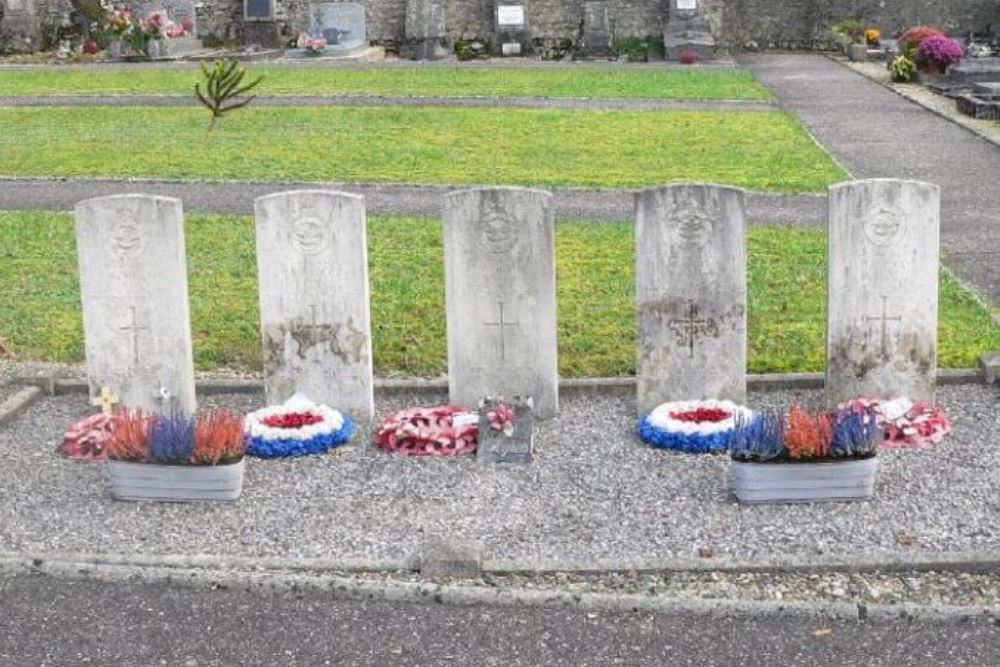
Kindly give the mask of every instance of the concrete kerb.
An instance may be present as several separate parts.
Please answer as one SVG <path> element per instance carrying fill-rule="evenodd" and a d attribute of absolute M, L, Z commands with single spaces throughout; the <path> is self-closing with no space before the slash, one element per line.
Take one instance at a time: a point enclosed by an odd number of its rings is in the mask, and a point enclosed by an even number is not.
<path fill-rule="evenodd" d="M 456 606 L 527 606 L 625 613 L 644 612 L 683 612 L 717 618 L 760 616 L 822 617 L 834 619 L 872 621 L 900 618 L 928 621 L 983 620 L 995 622 L 1000 615 L 1000 608 L 904 605 L 868 605 L 853 603 L 777 602 L 731 599 L 711 600 L 658 597 L 648 595 L 530 590 L 444 583 L 392 581 L 367 581 L 349 577 L 307 573 L 216 570 L 126 566 L 91 562 L 84 560 L 45 560 L 22 556 L 0 556 L 0 572 L 12 575 L 40 575 L 72 580 L 178 585 L 190 588 L 224 589 L 267 594 L 314 593 L 340 600 L 446 604 Z"/>
<path fill-rule="evenodd" d="M 38 386 L 27 386 L 18 391 L 12 396 L 0 403 L 0 426 L 10 422 L 26 410 L 44 395 L 43 388 Z"/>
<path fill-rule="evenodd" d="M 559 383 L 560 394 L 568 398 L 597 395 L 630 396 L 635 394 L 635 379 L 631 377 L 613 377 L 609 378 L 562 378 Z M 772 391 L 794 389 L 822 389 L 825 381 L 824 373 L 789 373 L 785 374 L 756 374 L 747 376 L 747 388 L 752 391 Z M 447 393 L 448 389 L 447 379 L 376 379 L 375 390 L 385 395 L 413 394 L 422 395 Z M 236 394 L 259 393 L 263 391 L 263 382 L 257 379 L 202 379 L 196 381 L 197 392 L 202 395 Z M 88 382 L 83 379 L 54 379 L 37 373 L 30 376 L 19 378 L 17 383 L 45 388 L 51 387 L 50 394 L 63 395 L 88 392 Z M 942 385 L 970 384 L 983 382 L 983 372 L 979 369 L 938 369 L 938 383 Z"/>

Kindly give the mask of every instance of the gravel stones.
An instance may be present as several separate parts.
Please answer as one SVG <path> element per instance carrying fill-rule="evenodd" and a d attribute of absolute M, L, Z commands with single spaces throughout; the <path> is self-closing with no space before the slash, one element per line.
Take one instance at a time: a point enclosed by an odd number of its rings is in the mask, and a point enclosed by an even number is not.
<path fill-rule="evenodd" d="M 371 425 L 362 423 L 350 444 L 327 455 L 290 460 L 249 460 L 242 499 L 223 506 L 117 503 L 109 498 L 103 466 L 63 460 L 54 453 L 66 426 L 89 411 L 83 394 L 45 399 L 0 431 L 0 542 L 4 550 L 26 552 L 180 554 L 401 561 L 418 558 L 428 534 L 481 544 L 485 561 L 511 561 L 525 565 L 621 563 L 638 565 L 677 558 L 696 559 L 700 553 L 750 562 L 765 557 L 890 555 L 1000 549 L 999 501 L 994 491 L 1000 483 L 1000 425 L 997 421 L 1000 390 L 978 385 L 942 386 L 938 400 L 951 416 L 955 430 L 943 444 L 925 450 L 882 453 L 875 498 L 870 502 L 830 505 L 739 507 L 729 489 L 727 457 L 691 456 L 651 449 L 634 438 L 633 400 L 607 397 L 566 399 L 559 418 L 538 423 L 536 461 L 525 467 L 477 466 L 473 456 L 438 461 L 398 457 L 376 450 L 368 441 Z M 776 407 L 800 399 L 806 408 L 823 405 L 821 391 L 750 393 L 750 407 Z M 200 396 L 202 405 L 250 410 L 262 405 L 259 395 Z M 405 406 L 443 402 L 445 398 L 401 396 L 377 401 L 377 414 Z M 896 539 L 903 530 L 913 541 Z M 847 598 L 854 590 L 841 583 Z"/>

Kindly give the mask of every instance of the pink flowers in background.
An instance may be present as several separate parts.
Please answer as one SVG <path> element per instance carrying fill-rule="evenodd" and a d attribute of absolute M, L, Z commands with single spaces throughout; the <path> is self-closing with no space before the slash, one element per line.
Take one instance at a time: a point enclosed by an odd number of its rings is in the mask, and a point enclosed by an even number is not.
<path fill-rule="evenodd" d="M 113 414 L 99 413 L 88 417 L 70 426 L 65 434 L 60 450 L 63 455 L 71 459 L 89 461 L 101 461 L 106 459 L 105 445 L 113 431 L 115 423 Z"/>
<path fill-rule="evenodd" d="M 964 49 L 961 43 L 956 40 L 944 36 L 932 35 L 920 42 L 917 53 L 917 62 L 929 63 L 943 69 L 960 61 L 964 54 Z"/>
<path fill-rule="evenodd" d="M 883 449 L 922 448 L 932 444 L 939 444 L 950 431 L 950 423 L 944 411 L 925 402 L 914 402 L 907 398 L 903 397 L 891 400 L 882 400 L 870 398 L 853 400 L 839 406 L 856 411 L 874 410 L 878 424 L 884 432 Z"/>
<path fill-rule="evenodd" d="M 300 33 L 297 42 L 298 48 L 304 49 L 308 52 L 314 54 L 318 54 L 324 51 L 327 45 L 327 40 L 322 37 L 313 37 L 305 33 Z"/>
<path fill-rule="evenodd" d="M 130 30 L 133 25 L 132 17 L 129 8 L 124 5 L 120 5 L 107 15 L 106 24 L 107 30 L 114 35 L 120 37 Z"/>
<path fill-rule="evenodd" d="M 486 414 L 491 429 L 498 431 L 502 431 L 506 436 L 512 436 L 516 420 L 516 415 L 514 410 L 504 404 L 500 404 Z"/>

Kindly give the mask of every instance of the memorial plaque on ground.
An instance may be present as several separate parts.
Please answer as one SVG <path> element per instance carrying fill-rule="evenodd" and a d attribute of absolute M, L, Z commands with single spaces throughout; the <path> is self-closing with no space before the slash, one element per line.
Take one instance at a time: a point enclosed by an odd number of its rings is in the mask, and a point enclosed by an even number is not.
<path fill-rule="evenodd" d="M 452 193 L 444 199 L 444 234 L 449 382 L 451 402 L 473 406 L 484 396 L 533 396 L 536 416 L 552 417 L 558 410 L 553 214 L 550 193 L 522 188 L 483 188 Z"/>
<path fill-rule="evenodd" d="M 638 407 L 641 414 L 666 401 L 705 399 L 728 399 L 742 404 L 746 394 L 746 286 L 745 197 L 743 190 L 711 185 L 677 185 L 649 189 L 636 194 L 636 291 L 638 312 L 637 369 Z"/>
<path fill-rule="evenodd" d="M 345 411 L 358 418 L 369 419 L 374 415 L 365 206 L 363 196 L 330 191 L 314 190 L 279 193 L 258 198 L 255 203 L 259 290 L 265 384 L 268 404 L 282 403 L 298 391 L 317 402 Z"/>
<path fill-rule="evenodd" d="M 494 55 L 513 56 L 526 55 L 530 50 L 530 36 L 527 26 L 525 6 L 523 2 L 512 0 L 496 0 L 494 7 L 494 38 L 491 43 Z"/>
<path fill-rule="evenodd" d="M 501 397 L 487 397 L 480 402 L 476 460 L 481 463 L 530 463 L 532 459 L 534 429 L 532 409 L 533 405 L 532 399 L 528 398 L 514 397 L 508 401 Z"/>
<path fill-rule="evenodd" d="M 96 396 L 104 386 L 119 397 L 123 406 L 152 412 L 192 414 L 195 408 L 195 396 L 182 205 L 178 199 L 141 195 L 118 195 L 82 201 L 75 208 L 77 245 L 86 355 L 91 396 Z"/>
<path fill-rule="evenodd" d="M 348 2 L 338 3 L 328 3 L 310 3 L 310 34 L 324 37 L 327 41 L 327 50 L 334 52 L 344 52 L 365 47 L 367 43 L 365 23 L 365 11 L 363 5 Z"/>
<path fill-rule="evenodd" d="M 908 397 L 915 401 L 934 400 L 938 314 L 939 233 L 939 187 L 926 183 L 885 179 L 853 182 L 834 186 L 829 189 L 827 353 L 827 399 L 829 406 L 858 397 Z"/>

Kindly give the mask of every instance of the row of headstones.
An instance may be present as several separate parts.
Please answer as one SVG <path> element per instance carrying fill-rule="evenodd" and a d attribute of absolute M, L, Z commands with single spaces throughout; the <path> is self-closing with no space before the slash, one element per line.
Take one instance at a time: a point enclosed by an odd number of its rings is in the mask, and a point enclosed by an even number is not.
<path fill-rule="evenodd" d="M 933 400 L 936 366 L 939 193 L 936 185 L 907 181 L 873 180 L 841 184 L 830 188 L 827 337 L 827 396 L 830 403 L 867 395 L 905 395 L 917 400 Z M 746 400 L 746 287 L 745 196 L 742 190 L 716 185 L 674 185 L 645 190 L 636 194 L 637 387 L 640 412 L 668 400 L 708 398 Z M 552 416 L 558 409 L 554 228 L 551 193 L 521 188 L 482 188 L 452 193 L 444 199 L 447 333 L 450 399 L 472 405 L 485 396 L 532 396 L 538 417 Z M 265 383 L 268 402 L 281 402 L 297 391 L 363 418 L 374 411 L 365 206 L 362 196 L 323 190 L 282 192 L 255 200 L 256 236 Z M 194 411 L 195 401 L 182 208 L 179 200 L 142 195 L 122 195 L 82 201 L 75 210 L 86 351 L 92 394 L 107 386 L 127 405 L 158 411 Z"/>

